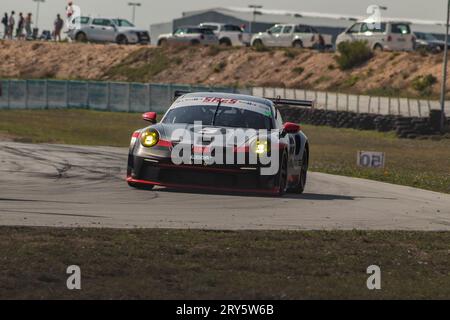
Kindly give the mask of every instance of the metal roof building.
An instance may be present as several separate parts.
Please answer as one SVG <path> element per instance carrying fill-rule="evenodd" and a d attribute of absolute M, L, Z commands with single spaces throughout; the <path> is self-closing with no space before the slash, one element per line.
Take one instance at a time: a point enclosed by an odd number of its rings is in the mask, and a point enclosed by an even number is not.
<path fill-rule="evenodd" d="M 367 17 L 357 16 L 303 12 L 296 12 L 281 10 L 275 10 L 257 9 L 255 17 L 255 22 L 252 22 L 254 17 L 252 8 L 219 8 L 221 7 L 195 11 L 184 12 L 180 18 L 177 18 L 170 22 L 164 23 L 154 24 L 150 27 L 152 43 L 156 43 L 157 38 L 160 34 L 173 32 L 177 27 L 188 25 L 195 25 L 206 22 L 229 23 L 239 25 L 245 25 L 248 32 L 251 27 L 252 33 L 263 32 L 275 24 L 280 23 L 290 23 L 311 25 L 323 33 L 333 35 L 335 37 L 345 29 L 351 25 L 356 21 L 365 19 Z M 411 22 L 414 31 L 431 33 L 442 39 L 445 32 L 444 22 L 409 19 L 386 18 L 385 20 L 398 20 Z"/>

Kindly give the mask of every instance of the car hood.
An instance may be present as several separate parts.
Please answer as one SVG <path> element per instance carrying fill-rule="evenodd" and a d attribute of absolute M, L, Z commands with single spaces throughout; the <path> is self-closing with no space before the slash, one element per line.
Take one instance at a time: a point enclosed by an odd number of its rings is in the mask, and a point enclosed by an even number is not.
<path fill-rule="evenodd" d="M 117 27 L 118 32 L 148 32 L 148 30 L 136 28 L 134 27 Z"/>
<path fill-rule="evenodd" d="M 160 34 L 158 38 L 165 38 L 172 37 L 172 34 L 170 33 L 166 33 L 168 34 Z"/>

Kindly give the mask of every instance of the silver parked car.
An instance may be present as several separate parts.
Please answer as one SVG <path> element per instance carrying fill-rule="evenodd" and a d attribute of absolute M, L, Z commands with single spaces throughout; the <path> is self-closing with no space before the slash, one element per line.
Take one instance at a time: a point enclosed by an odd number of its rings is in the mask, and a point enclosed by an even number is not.
<path fill-rule="evenodd" d="M 331 48 L 333 47 L 332 40 L 332 36 L 319 33 L 315 28 L 306 25 L 284 24 L 277 24 L 265 32 L 259 33 L 253 36 L 251 43 L 252 46 L 284 47 L 309 48 L 316 48 L 320 49 Z"/>
<path fill-rule="evenodd" d="M 336 47 L 343 42 L 366 41 L 371 49 L 378 51 L 412 51 L 415 47 L 416 38 L 412 32 L 409 22 L 393 21 L 386 22 L 383 22 L 378 26 L 364 22 L 357 22 L 337 37 Z"/>
<path fill-rule="evenodd" d="M 89 41 L 96 42 L 111 42 L 121 44 L 150 44 L 150 39 L 149 32 L 145 30 L 137 28 L 130 22 L 124 19 L 114 18 L 103 18 L 81 17 L 76 17 L 72 24 L 78 26 L 69 30 L 68 35 L 72 40 L 83 42 Z"/>
<path fill-rule="evenodd" d="M 251 36 L 249 33 L 247 33 L 239 26 L 231 24 L 215 23 L 201 23 L 200 27 L 208 28 L 212 30 L 216 35 L 219 39 L 220 45 L 233 46 L 247 46 L 250 44 Z"/>
<path fill-rule="evenodd" d="M 158 47 L 166 44 L 172 44 L 205 45 L 219 45 L 219 40 L 213 31 L 209 28 L 202 27 L 196 26 L 187 26 L 185 27 L 181 27 L 177 29 L 173 33 L 169 34 L 163 34 L 158 37 Z"/>

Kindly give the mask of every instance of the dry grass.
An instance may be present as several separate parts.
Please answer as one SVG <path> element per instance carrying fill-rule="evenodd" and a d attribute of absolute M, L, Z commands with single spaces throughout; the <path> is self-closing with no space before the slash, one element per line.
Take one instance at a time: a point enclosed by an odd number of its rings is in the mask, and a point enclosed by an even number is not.
<path fill-rule="evenodd" d="M 38 228 L 0 228 L 0 298 L 5 299 L 142 299 L 393 299 L 450 299 L 450 275 L 448 267 L 450 247 L 450 233 L 382 232 L 224 232 L 161 230 L 73 230 Z M 70 292 L 66 289 L 66 268 L 70 265 L 81 266 L 82 280 L 82 291 Z M 376 292 L 366 289 L 367 267 L 374 264 L 380 266 L 382 271 L 382 290 Z"/>

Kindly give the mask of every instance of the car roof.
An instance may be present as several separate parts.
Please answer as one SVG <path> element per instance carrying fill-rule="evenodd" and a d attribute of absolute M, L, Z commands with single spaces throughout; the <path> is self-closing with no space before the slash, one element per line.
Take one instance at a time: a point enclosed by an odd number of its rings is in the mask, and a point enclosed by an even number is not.
<path fill-rule="evenodd" d="M 411 25 L 412 23 L 407 21 L 395 20 L 382 20 L 381 23 L 398 24 L 406 24 Z M 367 21 L 362 20 L 360 21 L 354 22 L 357 23 L 367 23 Z"/>
<path fill-rule="evenodd" d="M 246 101 L 253 102 L 266 105 L 271 107 L 273 106 L 273 102 L 267 99 L 253 96 L 249 95 L 239 94 L 230 93 L 216 92 L 198 92 L 196 93 L 189 93 L 183 96 L 184 98 L 194 97 L 209 98 L 232 99 Z"/>

